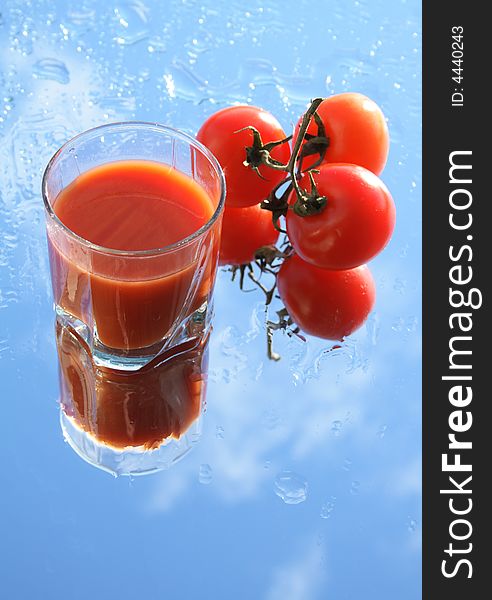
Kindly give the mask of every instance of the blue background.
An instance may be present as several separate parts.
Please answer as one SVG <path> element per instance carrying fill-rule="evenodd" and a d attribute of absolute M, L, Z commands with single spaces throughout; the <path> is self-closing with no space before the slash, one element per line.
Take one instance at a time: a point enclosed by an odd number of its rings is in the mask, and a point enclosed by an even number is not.
<path fill-rule="evenodd" d="M 2 0 L 0 7 L 0 351 L 1 391 L 0 596 L 10 600 L 38 598 L 179 598 L 285 600 L 407 600 L 420 598 L 421 523 L 420 252 L 421 209 L 420 186 L 420 8 L 416 0 L 224 1 L 184 0 L 33 1 Z M 236 102 L 254 103 L 272 111 L 289 131 L 310 98 L 349 90 L 366 93 L 381 105 L 388 119 L 392 143 L 388 165 L 382 177 L 394 195 L 399 214 L 391 245 L 370 265 L 378 285 L 378 302 L 366 325 L 332 353 L 327 342 L 276 336 L 276 347 L 284 357 L 278 364 L 266 361 L 261 295 L 240 293 L 224 271 L 219 276 L 204 435 L 192 453 L 170 471 L 147 477 L 117 479 L 82 462 L 63 441 L 58 422 L 58 388 L 52 305 L 40 188 L 41 171 L 54 151 L 73 134 L 100 123 L 130 119 L 153 120 L 195 133 L 205 118 L 220 107 Z M 289 497 L 304 501 L 289 505 Z M 289 488 L 281 493 L 276 482 Z"/>

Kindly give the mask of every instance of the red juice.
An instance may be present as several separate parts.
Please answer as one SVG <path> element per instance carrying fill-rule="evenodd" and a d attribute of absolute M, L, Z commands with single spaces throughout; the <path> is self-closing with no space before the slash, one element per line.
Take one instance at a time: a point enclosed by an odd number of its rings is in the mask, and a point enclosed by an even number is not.
<path fill-rule="evenodd" d="M 119 350 L 133 350 L 147 347 L 165 338 L 180 319 L 185 306 L 191 312 L 206 300 L 212 289 L 218 252 L 218 237 L 211 235 L 204 242 L 208 247 L 206 252 L 202 247 L 190 244 L 179 251 L 157 252 L 157 250 L 179 242 L 196 232 L 210 220 L 214 211 L 213 201 L 204 189 L 190 177 L 166 164 L 143 160 L 121 160 L 95 167 L 80 175 L 59 193 L 53 204 L 53 210 L 63 224 L 81 238 L 100 247 L 86 251 L 84 247 L 68 250 L 52 235 L 48 235 L 55 301 L 65 311 L 86 323 L 94 324 L 99 339 L 105 346 Z M 138 256 L 143 250 L 149 253 Z"/>
<path fill-rule="evenodd" d="M 84 431 L 106 445 L 119 450 L 129 447 L 158 448 L 163 441 L 171 438 L 178 439 L 199 416 L 205 391 L 208 335 L 197 344 L 189 343 L 181 344 L 179 354 L 164 353 L 144 367 L 136 371 L 121 371 L 95 365 L 88 347 L 75 331 L 57 324 L 56 328 L 59 363 L 61 402 L 64 411 Z"/>

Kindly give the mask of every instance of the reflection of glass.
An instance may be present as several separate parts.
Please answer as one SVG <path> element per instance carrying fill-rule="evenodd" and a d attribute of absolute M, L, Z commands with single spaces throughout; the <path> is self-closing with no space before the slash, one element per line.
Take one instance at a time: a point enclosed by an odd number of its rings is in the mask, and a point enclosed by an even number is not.
<path fill-rule="evenodd" d="M 212 293 L 217 266 L 221 217 L 225 193 L 222 172 L 214 157 L 191 137 L 162 126 L 143 123 L 120 123 L 100 127 L 81 134 L 63 146 L 50 161 L 43 178 L 43 196 L 46 210 L 48 242 L 56 315 L 57 340 L 60 362 L 62 405 L 62 424 L 71 444 L 88 460 L 110 470 L 120 472 L 144 472 L 165 466 L 185 450 L 175 443 L 173 457 L 167 439 L 180 440 L 199 415 L 205 364 L 204 356 L 210 329 Z M 136 192 L 118 188 L 116 178 L 109 193 L 117 198 L 139 196 L 139 185 L 149 184 L 145 172 L 164 190 L 174 194 L 173 210 L 195 211 L 196 189 L 211 202 L 209 215 L 197 230 L 161 248 L 118 249 L 96 244 L 75 233 L 57 217 L 57 201 L 69 190 L 98 170 L 116 166 L 137 174 Z"/>
<path fill-rule="evenodd" d="M 115 473 L 142 473 L 168 467 L 187 452 L 200 433 L 199 419 L 205 388 L 208 336 L 196 342 L 189 341 L 157 356 L 153 361 L 136 371 L 114 369 L 94 364 L 89 348 L 74 330 L 57 322 L 56 327 L 57 346 L 60 365 L 61 416 L 64 433 L 71 446 L 87 461 Z"/>

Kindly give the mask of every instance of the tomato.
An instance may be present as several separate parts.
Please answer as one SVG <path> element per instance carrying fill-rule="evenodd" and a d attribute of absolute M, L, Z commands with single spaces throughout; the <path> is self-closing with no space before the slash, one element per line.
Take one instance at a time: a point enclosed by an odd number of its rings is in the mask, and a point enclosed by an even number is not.
<path fill-rule="evenodd" d="M 262 246 L 273 244 L 277 241 L 279 233 L 273 226 L 271 212 L 261 209 L 259 205 L 249 207 L 237 208 L 226 206 L 223 217 L 219 263 L 222 265 L 227 264 L 239 265 L 251 262 L 254 258 L 255 251 Z"/>
<path fill-rule="evenodd" d="M 392 196 L 384 184 L 375 174 L 359 166 L 343 164 L 327 164 L 321 166 L 318 173 L 313 174 L 319 195 L 327 197 L 327 204 L 320 213 L 308 216 L 298 216 L 293 210 L 289 210 L 286 218 L 287 230 L 290 241 L 297 253 L 305 260 L 319 267 L 330 269 L 349 269 L 366 263 L 378 254 L 386 245 L 390 239 L 395 225 L 396 211 Z M 308 191 L 312 190 L 309 178 L 306 173 L 300 180 L 300 186 Z M 289 202 L 294 203 L 296 197 L 293 192 Z"/>
<path fill-rule="evenodd" d="M 251 130 L 238 131 L 245 127 L 252 126 L 256 128 L 261 135 L 263 144 L 284 139 L 286 135 L 281 126 L 274 116 L 263 109 L 252 106 L 233 106 L 218 111 L 208 118 L 197 133 L 197 139 L 203 144 L 215 155 L 225 174 L 227 195 L 226 204 L 232 207 L 245 207 L 257 204 L 266 199 L 272 189 L 285 178 L 285 173 L 263 165 L 259 167 L 260 177 L 250 166 L 244 165 L 246 154 L 245 148 L 251 146 L 253 142 L 253 134 Z M 271 152 L 272 158 L 286 164 L 290 157 L 290 147 L 287 142 L 274 148 Z"/>
<path fill-rule="evenodd" d="M 332 163 L 350 163 L 362 166 L 379 175 L 383 170 L 387 159 L 389 147 L 389 137 L 388 130 L 384 115 L 376 103 L 369 98 L 359 93 L 342 93 L 324 99 L 317 110 L 325 127 L 330 143 L 323 162 Z M 302 164 L 303 170 L 313 164 L 319 157 L 319 153 L 304 158 Z M 306 132 L 313 135 L 318 135 L 318 128 L 313 118 Z M 297 134 L 302 118 L 296 125 L 294 139 Z"/>
<path fill-rule="evenodd" d="M 375 303 L 375 284 L 368 267 L 364 265 L 351 270 L 333 271 L 318 268 L 304 261 L 299 256 L 294 255 L 282 264 L 277 277 L 278 292 L 290 316 L 296 325 L 307 334 L 330 340 L 341 340 L 363 325 Z"/>

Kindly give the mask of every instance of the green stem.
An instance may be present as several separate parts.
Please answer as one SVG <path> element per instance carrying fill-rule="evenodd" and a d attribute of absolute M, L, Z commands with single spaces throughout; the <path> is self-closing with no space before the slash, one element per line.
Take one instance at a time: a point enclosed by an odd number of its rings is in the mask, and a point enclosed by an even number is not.
<path fill-rule="evenodd" d="M 309 126 L 311 120 L 318 107 L 324 99 L 322 98 L 315 98 L 312 102 L 309 108 L 303 116 L 301 123 L 295 142 L 289 162 L 287 166 L 287 170 L 290 174 L 293 179 L 295 167 L 302 143 L 304 141 L 304 137 Z"/>
<path fill-rule="evenodd" d="M 300 150 L 306 133 L 310 123 L 318 107 L 324 99 L 322 98 L 317 98 L 312 101 L 310 106 L 303 116 L 290 159 L 287 168 L 288 173 L 298 198 L 302 199 L 305 194 L 298 184 L 297 177 L 295 173 L 295 169 Z"/>

